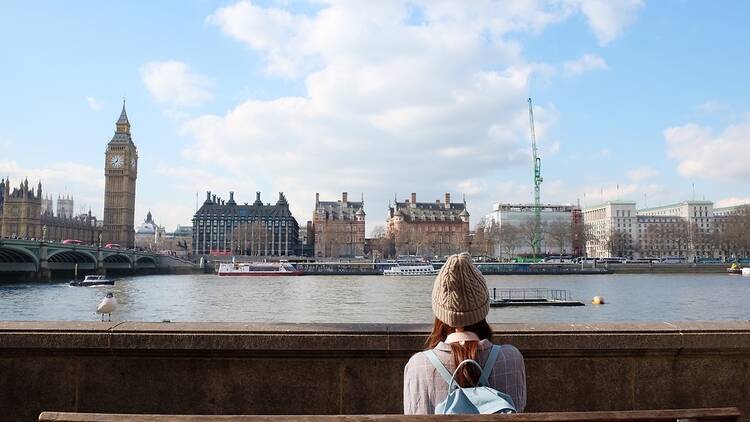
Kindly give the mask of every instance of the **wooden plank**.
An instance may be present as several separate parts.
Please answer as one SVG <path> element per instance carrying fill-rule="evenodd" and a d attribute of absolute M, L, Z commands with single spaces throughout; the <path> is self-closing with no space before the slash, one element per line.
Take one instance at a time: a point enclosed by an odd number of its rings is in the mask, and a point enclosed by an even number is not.
<path fill-rule="evenodd" d="M 320 422 L 350 422 L 359 421 L 382 422 L 421 422 L 437 420 L 452 422 L 483 422 L 490 421 L 513 422 L 596 422 L 612 421 L 651 422 L 681 421 L 714 422 L 737 421 L 740 415 L 739 409 L 733 407 L 727 408 L 653 410 L 578 412 L 521 413 L 510 415 L 450 415 L 446 416 L 424 415 L 172 415 L 142 414 L 107 414 L 60 412 L 43 412 L 39 418 L 40 422 L 188 422 L 206 421 L 227 422 L 301 422 L 305 421 Z"/>

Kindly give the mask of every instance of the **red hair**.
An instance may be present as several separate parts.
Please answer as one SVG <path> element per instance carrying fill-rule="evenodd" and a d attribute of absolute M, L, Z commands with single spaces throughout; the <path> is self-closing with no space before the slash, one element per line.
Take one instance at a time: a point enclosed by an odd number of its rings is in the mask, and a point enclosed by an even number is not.
<path fill-rule="evenodd" d="M 478 351 L 478 342 L 472 341 L 466 341 L 463 346 L 459 343 L 450 343 L 454 367 L 464 360 L 469 359 L 477 361 Z M 448 325 L 437 318 L 435 320 L 432 331 L 426 341 L 425 345 L 428 349 L 432 349 L 439 343 L 445 341 L 448 335 L 456 330 L 455 328 Z M 456 383 L 462 387 L 468 387 L 476 385 L 480 375 L 480 371 L 476 366 L 470 365 L 464 365 L 459 373 L 456 374 Z M 494 332 L 484 318 L 482 320 L 470 326 L 464 327 L 464 331 L 469 331 L 474 333 L 478 336 L 480 340 L 484 339 L 491 340 Z"/>

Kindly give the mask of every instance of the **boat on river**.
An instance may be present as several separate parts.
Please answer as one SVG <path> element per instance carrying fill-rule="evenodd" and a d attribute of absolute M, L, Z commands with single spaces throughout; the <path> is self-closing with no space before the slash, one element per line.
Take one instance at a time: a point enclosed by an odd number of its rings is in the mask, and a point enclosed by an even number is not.
<path fill-rule="evenodd" d="M 433 276 L 437 275 L 439 271 L 435 269 L 432 264 L 410 265 L 405 265 L 399 264 L 395 266 L 384 270 L 383 271 L 383 275 L 390 276 Z"/>
<path fill-rule="evenodd" d="M 726 269 L 726 270 L 728 274 L 745 274 L 744 272 L 745 268 L 743 268 L 737 263 L 733 263 L 731 267 Z"/>
<path fill-rule="evenodd" d="M 265 262 L 261 263 L 221 263 L 217 272 L 219 276 L 299 276 L 304 274 L 304 271 L 296 268 L 291 264 L 286 262 Z"/>
<path fill-rule="evenodd" d="M 108 279 L 102 275 L 86 275 L 83 280 L 74 280 L 69 283 L 70 286 L 83 287 L 105 285 L 115 285 L 115 279 Z"/>

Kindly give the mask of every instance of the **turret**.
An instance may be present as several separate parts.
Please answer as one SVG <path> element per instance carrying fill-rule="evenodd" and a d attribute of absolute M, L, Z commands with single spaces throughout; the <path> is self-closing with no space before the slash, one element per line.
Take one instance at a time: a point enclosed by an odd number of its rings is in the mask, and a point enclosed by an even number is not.
<path fill-rule="evenodd" d="M 256 193 L 256 200 L 254 201 L 253 206 L 263 206 L 263 204 L 261 200 L 261 193 L 262 192 L 258 191 Z"/>
<path fill-rule="evenodd" d="M 469 218 L 470 216 L 465 207 L 459 215 L 459 219 L 460 218 L 462 222 L 469 222 Z"/>
<path fill-rule="evenodd" d="M 279 198 L 276 204 L 276 206 L 281 206 L 288 207 L 288 203 L 283 193 L 284 192 L 279 192 Z"/>
<path fill-rule="evenodd" d="M 122 108 L 121 113 L 116 123 L 116 132 L 130 134 L 130 124 L 127 115 L 125 105 L 125 101 L 123 98 L 123 104 Z"/>

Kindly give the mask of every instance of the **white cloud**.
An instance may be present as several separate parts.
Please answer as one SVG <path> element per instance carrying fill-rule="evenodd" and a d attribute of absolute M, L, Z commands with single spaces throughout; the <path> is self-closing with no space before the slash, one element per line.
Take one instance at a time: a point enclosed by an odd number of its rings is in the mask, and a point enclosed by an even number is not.
<path fill-rule="evenodd" d="M 575 60 L 563 62 L 563 75 L 568 76 L 576 76 L 594 70 L 605 70 L 609 68 L 604 59 L 597 55 L 593 54 L 586 54 Z"/>
<path fill-rule="evenodd" d="M 732 197 L 719 200 L 714 203 L 714 207 L 717 208 L 734 206 L 750 204 L 750 197 Z"/>
<path fill-rule="evenodd" d="M 645 3 L 641 0 L 572 0 L 572 2 L 577 4 L 586 17 L 591 28 L 598 40 L 600 45 L 606 45 L 620 35 L 626 27 L 635 21 L 638 13 Z"/>
<path fill-rule="evenodd" d="M 743 121 L 727 127 L 719 134 L 715 135 L 711 129 L 691 123 L 683 126 L 668 128 L 664 132 L 669 157 L 678 161 L 678 172 L 685 177 L 693 177 L 723 181 L 746 181 L 750 174 L 750 167 L 743 158 L 750 155 L 750 114 Z"/>
<path fill-rule="evenodd" d="M 336 198 L 343 191 L 367 193 L 369 219 L 379 221 L 395 190 L 401 200 L 414 190 L 420 198 L 440 198 L 449 189 L 455 199 L 466 193 L 472 215 L 483 215 L 504 191 L 514 198 L 530 198 L 530 186 L 516 185 L 506 192 L 492 180 L 498 170 L 531 162 L 526 99 L 529 77 L 550 78 L 561 66 L 527 61 L 517 37 L 508 36 L 519 32 L 538 32 L 585 10 L 582 2 L 498 2 L 485 0 L 466 3 L 425 1 L 399 2 L 321 2 L 313 12 L 299 15 L 280 6 L 262 6 L 245 0 L 217 9 L 206 21 L 261 55 L 267 74 L 304 81 L 304 93 L 264 101 L 250 98 L 223 114 L 204 114 L 185 121 L 180 132 L 191 141 L 181 154 L 193 164 L 190 170 L 204 172 L 203 183 L 220 173 L 227 180 L 212 180 L 211 190 L 235 188 L 238 195 L 252 195 L 257 188 L 265 191 L 285 191 L 297 218 L 311 214 L 315 191 Z M 553 104 L 534 104 L 536 132 L 541 152 L 555 155 L 562 146 L 549 134 L 558 117 Z M 564 64 L 562 70 L 571 75 L 607 67 L 602 57 L 590 54 Z"/>
<path fill-rule="evenodd" d="M 144 64 L 140 69 L 140 76 L 152 96 L 159 102 L 183 107 L 198 106 L 212 99 L 213 95 L 211 91 L 212 82 L 209 78 L 191 72 L 188 64 L 178 61 L 171 60 L 169 61 L 154 61 Z"/>
<path fill-rule="evenodd" d="M 709 100 L 698 106 L 699 110 L 705 113 L 711 114 L 712 113 L 717 113 L 729 110 L 730 107 L 726 104 L 715 100 Z"/>
<path fill-rule="evenodd" d="M 88 105 L 91 110 L 97 111 L 101 109 L 103 105 L 102 101 L 95 98 L 96 97 L 87 96 L 86 99 Z"/>
<path fill-rule="evenodd" d="M 627 172 L 628 177 L 632 182 L 639 183 L 655 177 L 660 173 L 657 170 L 647 166 L 641 166 L 641 167 L 631 170 Z"/>

